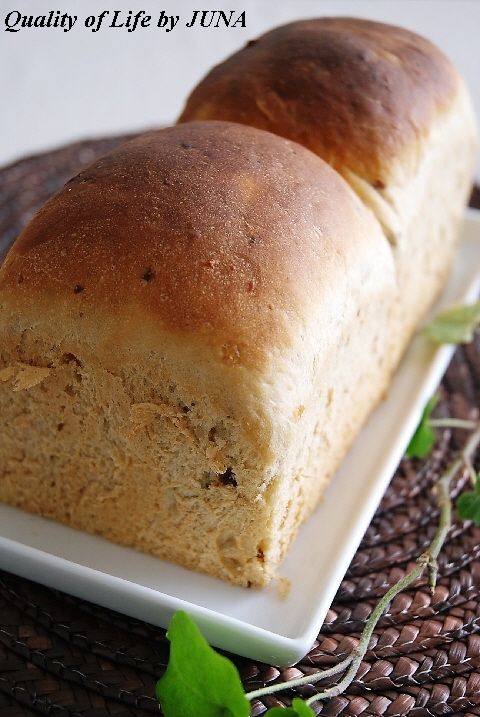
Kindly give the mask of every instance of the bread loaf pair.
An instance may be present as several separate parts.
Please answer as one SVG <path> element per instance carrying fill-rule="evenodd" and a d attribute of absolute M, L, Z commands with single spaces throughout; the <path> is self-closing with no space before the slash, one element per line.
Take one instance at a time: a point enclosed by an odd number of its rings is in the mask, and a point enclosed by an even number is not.
<path fill-rule="evenodd" d="M 414 328 L 440 288 L 448 266 L 471 177 L 475 137 L 473 120 L 464 85 L 438 49 L 405 31 L 355 20 L 331 19 L 295 24 L 272 32 L 214 70 L 191 96 L 181 120 L 201 119 L 143 135 L 112 152 L 85 169 L 48 202 L 17 239 L 0 270 L 0 500 L 243 586 L 262 586 L 271 579 L 302 521 L 309 515 L 370 410 L 379 402 Z"/>

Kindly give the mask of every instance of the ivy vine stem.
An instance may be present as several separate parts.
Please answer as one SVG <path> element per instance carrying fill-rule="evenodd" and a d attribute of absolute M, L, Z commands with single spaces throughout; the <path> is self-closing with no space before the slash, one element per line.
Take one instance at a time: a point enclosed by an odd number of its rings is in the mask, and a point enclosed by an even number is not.
<path fill-rule="evenodd" d="M 476 422 L 475 428 L 461 452 L 442 475 L 435 487 L 435 496 L 440 512 L 438 526 L 428 549 L 417 559 L 415 567 L 400 579 L 392 586 L 378 603 L 366 623 L 358 644 L 352 654 L 353 659 L 348 670 L 342 680 L 332 687 L 312 696 L 306 701 L 308 705 L 341 694 L 353 681 L 368 648 L 372 634 L 379 620 L 395 596 L 404 590 L 421 577 L 427 568 L 429 575 L 429 586 L 433 593 L 435 587 L 438 568 L 436 560 L 451 527 L 452 509 L 450 494 L 450 486 L 453 479 L 461 468 L 465 468 L 472 463 L 472 459 L 480 442 L 480 425 Z"/>
<path fill-rule="evenodd" d="M 246 693 L 247 700 L 252 700 L 256 698 L 277 692 L 282 691 L 307 684 L 312 684 L 316 682 L 343 672 L 353 660 L 353 655 L 351 655 L 331 668 L 307 675 L 301 678 L 295 678 L 286 682 L 277 683 Z"/>
<path fill-rule="evenodd" d="M 441 427 L 456 427 L 473 430 L 463 449 L 442 475 L 435 486 L 434 491 L 439 511 L 439 522 L 433 538 L 427 550 L 417 558 L 415 566 L 389 589 L 377 604 L 366 623 L 357 646 L 351 655 L 332 667 L 303 677 L 268 686 L 246 693 L 248 700 L 308 684 L 312 684 L 332 676 L 345 672 L 344 676 L 337 684 L 312 696 L 306 701 L 307 705 L 337 696 L 344 692 L 354 679 L 367 650 L 374 630 L 381 617 L 395 597 L 422 576 L 428 570 L 428 581 L 431 591 L 435 589 L 438 568 L 437 559 L 452 524 L 452 507 L 450 495 L 450 488 L 452 480 L 462 468 L 470 470 L 475 452 L 480 443 L 480 423 L 455 419 L 443 419 L 450 421 L 448 426 L 443 423 Z"/>
<path fill-rule="evenodd" d="M 449 418 L 440 418 L 436 419 L 428 419 L 428 425 L 433 428 L 445 428 L 473 430 L 477 427 L 477 423 L 474 421 L 461 419 Z"/>

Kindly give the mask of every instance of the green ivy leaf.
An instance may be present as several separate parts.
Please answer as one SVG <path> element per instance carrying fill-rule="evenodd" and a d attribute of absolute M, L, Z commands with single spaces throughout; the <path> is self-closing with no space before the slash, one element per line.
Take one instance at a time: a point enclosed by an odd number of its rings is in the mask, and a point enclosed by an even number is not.
<path fill-rule="evenodd" d="M 315 714 L 311 708 L 300 698 L 294 698 L 292 702 L 292 707 L 288 708 L 281 708 L 277 707 L 271 708 L 265 713 L 265 717 L 315 717 Z"/>
<path fill-rule="evenodd" d="M 423 330 L 428 337 L 437 343 L 442 344 L 453 344 L 468 343 L 472 341 L 475 329 L 480 325 L 480 301 L 470 305 L 466 305 L 449 308 L 439 313 Z"/>
<path fill-rule="evenodd" d="M 476 481 L 475 486 L 473 491 L 468 491 L 461 494 L 457 500 L 457 509 L 459 516 L 462 520 L 472 520 L 476 526 L 480 528 L 480 475 L 478 475 Z"/>
<path fill-rule="evenodd" d="M 406 450 L 406 456 L 410 458 L 424 458 L 429 454 L 435 442 L 436 438 L 435 432 L 428 423 L 430 416 L 437 404 L 439 399 L 438 395 L 434 395 L 428 402 L 425 407 L 419 424 Z"/>
<path fill-rule="evenodd" d="M 184 611 L 179 611 L 174 614 L 166 634 L 171 644 L 169 661 L 166 671 L 156 686 L 156 694 L 165 717 L 248 717 L 250 713 L 250 704 L 246 698 L 238 672 L 233 663 L 210 647 L 191 618 Z"/>

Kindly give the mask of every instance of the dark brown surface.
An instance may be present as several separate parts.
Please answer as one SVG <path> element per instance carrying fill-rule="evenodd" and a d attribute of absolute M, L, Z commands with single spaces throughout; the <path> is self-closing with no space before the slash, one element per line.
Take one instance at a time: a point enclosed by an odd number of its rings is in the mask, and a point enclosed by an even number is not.
<path fill-rule="evenodd" d="M 306 146 L 335 167 L 346 167 L 379 188 L 388 183 L 392 169 L 399 163 L 404 167 L 421 154 L 421 145 L 435 117 L 451 107 L 457 92 L 458 76 L 444 54 L 427 40 L 405 29 L 357 18 L 330 17 L 295 22 L 274 29 L 255 40 L 211 70 L 190 95 L 179 121 L 214 119 L 236 121 L 273 132 Z"/>
<path fill-rule="evenodd" d="M 6 573 L 0 573 L 0 717 L 22 717 L 41 713 L 53 717 L 96 717 L 159 714 L 153 686 L 166 664 L 168 649 L 164 631 Z M 433 597 L 423 580 L 396 598 L 376 629 L 358 676 L 346 694 L 319 707 L 320 714 L 332 717 L 351 715 L 408 715 L 412 717 L 461 714 L 480 715 L 480 531 L 468 524 L 455 526 L 440 557 L 440 577 Z M 340 587 L 318 639 L 309 654 L 296 666 L 283 671 L 234 656 L 248 690 L 280 677 L 287 678 L 328 665 L 351 650 L 378 597 L 402 574 L 432 536 L 437 514 L 430 488 L 463 435 L 444 432 L 432 457 L 426 462 L 404 461 L 397 472 Z M 0 248 L 5 249 L 38 206 L 81 166 L 119 142 L 118 138 L 93 142 L 86 142 L 25 160 L 0 171 Z M 475 343 L 457 352 L 443 383 L 439 415 L 477 416 L 480 397 L 480 336 Z M 253 703 L 253 715 L 261 715 L 269 705 L 288 703 L 288 695 Z M 466 480 L 462 475 L 453 487 L 456 494 Z M 301 693 L 310 694 L 313 688 L 305 688 Z"/>

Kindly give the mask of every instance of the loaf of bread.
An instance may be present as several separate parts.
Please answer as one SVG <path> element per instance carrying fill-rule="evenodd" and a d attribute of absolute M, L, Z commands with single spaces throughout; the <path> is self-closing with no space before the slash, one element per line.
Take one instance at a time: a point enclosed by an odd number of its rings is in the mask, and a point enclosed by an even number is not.
<path fill-rule="evenodd" d="M 317 502 L 324 487 L 369 411 L 385 391 L 393 367 L 388 349 L 389 317 L 397 291 L 392 250 L 376 220 L 338 173 L 304 147 L 269 133 L 232 123 L 206 122 L 186 124 L 150 133 L 125 144 L 80 173 L 43 207 L 12 247 L 0 272 L 0 408 L 1 500 L 244 586 L 261 586 L 270 579 L 301 523 Z"/>
<path fill-rule="evenodd" d="M 297 22 L 272 30 L 215 67 L 193 91 L 179 121 L 214 119 L 239 122 L 276 133 L 308 147 L 341 173 L 368 208 L 372 209 L 393 249 L 399 290 L 396 329 L 402 337 L 396 343 L 400 354 L 413 331 L 443 286 L 458 236 L 458 228 L 471 186 L 477 142 L 473 110 L 463 81 L 442 52 L 426 39 L 404 29 L 361 19 L 331 17 Z"/>
<path fill-rule="evenodd" d="M 442 54 L 427 42 L 403 30 L 356 20 L 329 19 L 294 24 L 269 33 L 211 72 L 191 96 L 178 126 L 143 135 L 110 153 L 79 174 L 45 205 L 13 245 L 0 272 L 0 500 L 240 585 L 261 587 L 271 579 L 302 521 L 309 515 L 368 414 L 382 397 L 412 332 L 444 282 L 471 178 L 475 143 L 473 116 L 463 83 Z"/>

